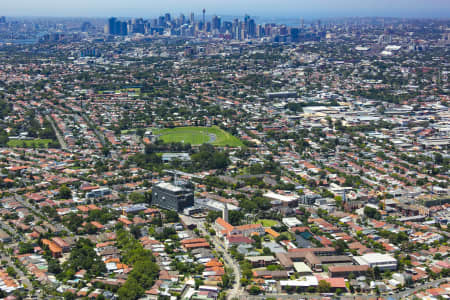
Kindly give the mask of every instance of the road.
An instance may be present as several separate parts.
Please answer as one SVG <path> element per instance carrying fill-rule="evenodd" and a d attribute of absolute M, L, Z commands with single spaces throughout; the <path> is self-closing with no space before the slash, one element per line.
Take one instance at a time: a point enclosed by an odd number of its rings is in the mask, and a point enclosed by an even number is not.
<path fill-rule="evenodd" d="M 40 216 L 41 216 L 44 214 L 29 203 L 25 200 L 24 200 L 22 196 L 16 194 L 15 199 L 16 200 L 19 202 L 25 207 L 32 211 L 35 215 Z M 61 226 L 62 230 L 66 231 L 67 233 L 71 233 L 71 232 L 64 224 L 60 223 L 57 225 Z"/>
<path fill-rule="evenodd" d="M 216 249 L 221 251 L 223 254 L 224 261 L 226 265 L 232 269 L 234 274 L 234 281 L 232 289 L 227 293 L 227 299 L 230 300 L 235 298 L 238 299 L 244 294 L 244 290 L 242 288 L 240 283 L 241 279 L 241 274 L 239 265 L 229 254 L 222 241 L 215 236 L 211 236 L 211 241 L 214 245 Z M 198 229 L 205 235 L 209 234 L 204 226 L 204 220 L 202 219 L 200 220 L 185 216 L 180 216 L 185 224 L 196 224 Z"/>
<path fill-rule="evenodd" d="M 249 296 L 242 296 L 238 298 L 241 300 L 263 300 L 269 298 L 288 300 L 311 299 L 320 299 L 324 297 L 319 294 L 309 294 L 305 295 L 301 294 L 286 294 L 278 293 L 270 294 L 270 293 L 265 295 Z M 386 299 L 393 299 L 397 300 L 404 299 L 408 296 L 412 295 L 420 290 L 437 287 L 441 284 L 450 281 L 446 278 L 443 278 L 426 283 L 414 288 L 408 289 L 404 291 L 389 295 L 385 293 L 379 296 Z M 359 299 L 364 300 L 378 299 L 377 296 L 369 295 L 342 295 L 340 296 L 333 296 L 332 299 L 351 300 Z"/>
<path fill-rule="evenodd" d="M 404 291 L 392 296 L 395 299 L 403 299 L 407 296 L 411 295 L 419 291 L 419 290 L 437 287 L 441 284 L 445 282 L 448 282 L 449 280 L 448 278 L 442 278 L 444 279 L 439 279 L 426 283 L 420 285 L 420 286 L 410 289 L 406 289 L 408 290 Z"/>
<path fill-rule="evenodd" d="M 228 294 L 228 299 L 232 299 L 237 298 L 242 294 L 241 285 L 240 287 L 241 274 L 239 264 L 235 261 L 233 259 L 228 253 L 227 250 L 222 242 L 215 236 L 213 236 L 211 240 L 214 244 L 216 248 L 221 250 L 223 253 L 223 257 L 227 265 L 231 266 L 233 270 L 234 276 L 235 281 L 231 290 Z"/>
<path fill-rule="evenodd" d="M 108 145 L 105 138 L 103 134 L 97 130 L 96 126 L 93 124 L 92 123 L 88 116 L 83 112 L 80 114 L 90 128 L 91 129 L 94 131 L 94 135 L 95 134 L 102 145 L 102 146 L 106 148 Z"/>
<path fill-rule="evenodd" d="M 66 143 L 64 139 L 60 134 L 59 130 L 57 129 L 53 119 L 48 115 L 46 115 L 46 118 L 50 123 L 57 138 L 59 143 L 60 143 L 62 149 L 66 149 L 68 148 Z"/>

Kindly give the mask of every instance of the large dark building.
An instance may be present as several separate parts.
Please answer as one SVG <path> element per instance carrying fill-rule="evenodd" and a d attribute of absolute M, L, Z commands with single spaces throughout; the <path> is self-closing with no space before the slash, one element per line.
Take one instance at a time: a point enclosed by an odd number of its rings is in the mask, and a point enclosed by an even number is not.
<path fill-rule="evenodd" d="M 186 208 L 194 206 L 194 188 L 192 184 L 188 182 L 182 181 L 177 181 L 173 183 L 164 182 L 160 183 L 153 186 L 152 191 L 152 204 L 168 210 L 174 210 L 180 212 Z"/>
<path fill-rule="evenodd" d="M 111 35 L 119 35 L 126 36 L 128 33 L 127 26 L 127 22 L 123 22 L 116 19 L 117 18 L 111 17 L 113 18 L 108 19 L 107 33 Z"/>

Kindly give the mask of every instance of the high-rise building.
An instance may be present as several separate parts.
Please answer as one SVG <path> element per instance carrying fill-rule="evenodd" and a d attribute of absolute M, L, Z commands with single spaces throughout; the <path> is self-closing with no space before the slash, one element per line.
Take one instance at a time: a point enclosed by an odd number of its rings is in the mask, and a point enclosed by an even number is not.
<path fill-rule="evenodd" d="M 290 31 L 291 41 L 294 42 L 299 42 L 299 29 L 297 28 L 292 27 L 291 29 L 290 27 Z"/>
<path fill-rule="evenodd" d="M 158 19 L 158 26 L 164 27 L 165 25 L 165 18 L 164 16 L 160 16 Z"/>
<path fill-rule="evenodd" d="M 107 30 L 106 30 L 108 34 L 113 35 L 122 35 L 124 36 L 128 34 L 127 22 L 123 22 L 116 19 L 117 18 L 111 17 L 113 18 L 108 19 Z"/>
<path fill-rule="evenodd" d="M 166 23 L 169 22 L 171 22 L 171 17 L 170 13 L 166 13 L 164 17 Z"/>
<path fill-rule="evenodd" d="M 254 19 L 249 19 L 248 22 L 248 27 L 247 29 L 248 33 L 248 37 L 252 38 L 256 36 L 256 24 Z"/>
<path fill-rule="evenodd" d="M 115 24 L 117 20 L 116 18 L 112 17 L 108 19 L 107 33 L 113 35 L 115 34 Z"/>
<path fill-rule="evenodd" d="M 212 19 L 212 30 L 219 30 L 220 32 L 221 26 L 221 18 L 215 15 L 214 15 Z"/>
<path fill-rule="evenodd" d="M 172 183 L 166 182 L 162 182 L 157 184 L 153 186 L 152 191 L 152 204 L 153 204 L 165 209 L 172 210 L 180 212 L 186 208 L 194 206 L 194 188 L 192 184 L 188 182 L 182 181 L 175 181 Z"/>
<path fill-rule="evenodd" d="M 186 23 L 186 19 L 184 14 L 180 14 L 179 20 L 179 24 L 180 26 Z"/>
<path fill-rule="evenodd" d="M 203 21 L 204 27 L 206 23 L 205 12 L 206 12 L 205 7 L 202 11 L 203 15 Z"/>

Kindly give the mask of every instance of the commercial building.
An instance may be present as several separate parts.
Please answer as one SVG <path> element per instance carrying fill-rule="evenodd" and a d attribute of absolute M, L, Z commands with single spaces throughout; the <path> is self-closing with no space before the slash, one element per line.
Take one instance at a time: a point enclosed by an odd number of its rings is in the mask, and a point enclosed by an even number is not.
<path fill-rule="evenodd" d="M 369 253 L 362 256 L 357 256 L 353 258 L 356 263 L 360 265 L 367 265 L 371 268 L 373 268 L 378 267 L 381 271 L 388 270 L 396 270 L 397 268 L 397 260 L 391 256 L 386 254 L 376 253 Z"/>
<path fill-rule="evenodd" d="M 338 266 L 332 266 L 328 267 L 328 271 L 329 271 L 331 277 L 347 277 L 351 274 L 352 274 L 357 277 L 366 275 L 369 269 L 369 265 L 340 265 Z"/>
<path fill-rule="evenodd" d="M 296 207 L 298 204 L 299 200 L 299 196 L 295 194 L 289 195 L 283 195 L 275 193 L 271 191 L 267 192 L 268 193 L 263 194 L 263 197 L 267 198 L 273 201 L 280 202 L 282 206 L 292 207 Z"/>
<path fill-rule="evenodd" d="M 173 183 L 163 182 L 159 183 L 153 186 L 152 191 L 152 203 L 162 208 L 170 210 L 174 210 L 180 212 L 186 208 L 194 206 L 194 188 L 192 184 L 188 182 L 184 181 L 177 181 Z"/>

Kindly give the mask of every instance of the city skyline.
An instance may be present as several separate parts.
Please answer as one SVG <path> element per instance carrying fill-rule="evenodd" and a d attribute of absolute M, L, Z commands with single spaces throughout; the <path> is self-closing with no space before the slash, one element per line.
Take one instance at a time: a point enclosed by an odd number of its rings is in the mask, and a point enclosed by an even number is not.
<path fill-rule="evenodd" d="M 194 12 L 199 15 L 204 7 L 208 15 L 216 14 L 233 15 L 246 13 L 262 17 L 294 17 L 317 18 L 350 17 L 394 17 L 427 18 L 433 17 L 440 18 L 448 18 L 450 14 L 450 2 L 443 0 L 433 0 L 429 1 L 419 0 L 408 1 L 404 0 L 395 1 L 381 0 L 377 1 L 371 0 L 362 2 L 353 0 L 334 1 L 330 0 L 321 0 L 310 3 L 306 1 L 283 0 L 278 2 L 276 7 L 273 7 L 273 2 L 268 0 L 256 1 L 251 0 L 245 1 L 230 0 L 225 3 L 211 3 L 210 1 L 200 0 L 191 1 L 187 4 L 174 0 L 170 0 L 163 3 L 153 1 L 145 2 L 138 0 L 130 0 L 125 4 L 119 1 L 111 1 L 99 0 L 94 3 L 86 0 L 74 1 L 66 1 L 62 4 L 58 4 L 53 1 L 47 0 L 37 2 L 28 0 L 12 2 L 3 4 L 3 15 L 11 16 L 86 17 L 108 17 L 114 15 L 120 17 L 154 17 L 165 12 L 170 12 L 174 14 Z"/>

